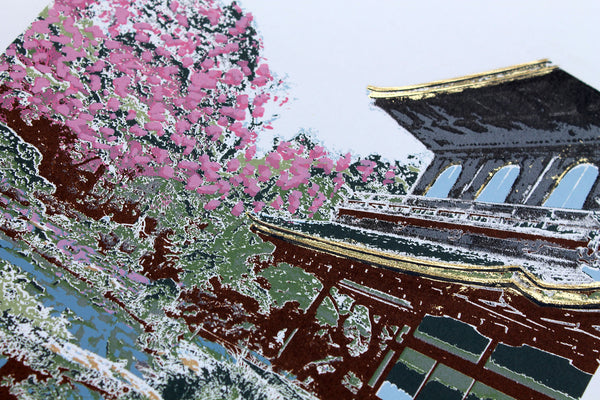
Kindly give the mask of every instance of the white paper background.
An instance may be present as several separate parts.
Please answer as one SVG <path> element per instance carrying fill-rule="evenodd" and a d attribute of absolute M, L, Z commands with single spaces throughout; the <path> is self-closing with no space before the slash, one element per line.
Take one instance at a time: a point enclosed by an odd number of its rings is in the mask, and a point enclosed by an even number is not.
<path fill-rule="evenodd" d="M 390 159 L 404 159 L 409 153 L 421 152 L 425 149 L 383 112 L 372 107 L 367 96 L 366 85 L 371 84 L 381 86 L 401 86 L 455 77 L 548 57 L 564 70 L 596 88 L 600 88 L 600 45 L 600 1 L 510 1 L 494 2 L 477 0 L 463 1 L 411 1 L 305 0 L 301 1 L 241 0 L 242 6 L 253 12 L 260 34 L 264 37 L 265 53 L 272 71 L 289 82 L 291 99 L 284 108 L 276 111 L 282 116 L 274 123 L 275 133 L 291 137 L 301 128 L 312 131 L 328 147 L 338 151 L 352 150 L 361 154 L 379 153 Z M 43 0 L 0 0 L 0 49 L 4 49 L 17 35 L 23 31 L 48 2 Z M 596 373 L 583 399 L 594 400 L 600 398 L 600 373 Z M 266 136 L 262 145 L 268 146 L 272 137 Z"/>

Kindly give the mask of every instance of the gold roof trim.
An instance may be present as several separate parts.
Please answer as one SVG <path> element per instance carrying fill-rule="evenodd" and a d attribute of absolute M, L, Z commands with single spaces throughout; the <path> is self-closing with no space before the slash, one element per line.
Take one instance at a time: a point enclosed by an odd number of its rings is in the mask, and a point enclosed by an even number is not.
<path fill-rule="evenodd" d="M 520 266 L 512 265 L 483 266 L 451 263 L 422 259 L 386 252 L 348 243 L 334 241 L 303 233 L 260 220 L 255 215 L 247 214 L 252 221 L 251 228 L 269 236 L 277 237 L 302 247 L 345 258 L 357 260 L 366 263 L 390 268 L 405 272 L 416 274 L 426 278 L 451 282 L 484 286 L 507 287 L 541 304 L 559 307 L 590 308 L 600 309 L 600 286 L 596 283 L 566 285 L 544 282 Z"/>
<path fill-rule="evenodd" d="M 367 88 L 370 92 L 369 97 L 374 98 L 406 98 L 416 100 L 432 97 L 440 93 L 454 93 L 463 91 L 464 89 L 490 86 L 502 83 L 544 75 L 555 70 L 558 66 L 552 65 L 550 60 L 546 59 L 536 61 L 493 70 L 461 77 L 415 85 L 399 87 L 386 87 L 368 86 Z"/>

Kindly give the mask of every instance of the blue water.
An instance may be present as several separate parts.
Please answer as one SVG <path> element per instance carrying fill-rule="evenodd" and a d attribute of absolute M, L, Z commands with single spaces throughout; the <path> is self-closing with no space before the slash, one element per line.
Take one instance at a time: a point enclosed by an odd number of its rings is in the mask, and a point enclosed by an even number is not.
<path fill-rule="evenodd" d="M 79 318 L 68 317 L 70 323 L 69 330 L 78 340 L 76 344 L 82 348 L 112 360 L 121 359 L 127 360 L 129 370 L 139 377 L 143 376 L 135 367 L 136 361 L 149 362 L 147 355 L 136 348 L 135 341 L 141 333 L 141 328 L 134 328 L 117 320 L 115 316 L 109 314 L 91 303 L 87 296 L 68 285 L 55 285 L 57 278 L 52 271 L 34 265 L 18 253 L 19 249 L 13 244 L 4 240 L 0 240 L 0 258 L 5 260 L 16 266 L 34 278 L 36 282 L 45 288 L 45 292 L 39 295 L 38 300 L 45 306 L 53 309 L 53 316 L 57 316 L 68 308 Z"/>
<path fill-rule="evenodd" d="M 76 399 L 90 400 L 101 399 L 101 397 L 95 392 L 89 389 L 85 386 L 76 382 L 74 385 L 77 389 L 76 391 L 70 393 L 66 400 L 78 400 Z"/>
<path fill-rule="evenodd" d="M 226 360 L 234 363 L 237 361 L 233 356 L 229 354 L 225 347 L 217 343 L 209 341 L 201 337 L 196 335 L 194 339 L 194 343 L 199 346 L 207 348 L 218 354 L 222 360 Z"/>

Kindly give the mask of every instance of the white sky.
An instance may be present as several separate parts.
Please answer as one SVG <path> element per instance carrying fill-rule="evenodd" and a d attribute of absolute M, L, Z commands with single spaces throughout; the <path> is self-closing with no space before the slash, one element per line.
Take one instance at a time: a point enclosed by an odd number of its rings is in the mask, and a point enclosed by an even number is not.
<path fill-rule="evenodd" d="M 372 105 L 365 87 L 369 84 L 384 86 L 401 86 L 455 77 L 543 58 L 548 58 L 568 72 L 594 87 L 600 88 L 600 75 L 595 72 L 600 63 L 597 40 L 600 36 L 600 2 L 591 0 L 567 3 L 563 1 L 513 1 L 493 2 L 477 0 L 461 1 L 423 1 L 305 0 L 301 1 L 239 0 L 242 5 L 254 14 L 257 27 L 264 40 L 266 56 L 273 72 L 284 78 L 289 85 L 290 100 L 284 107 L 273 110 L 280 115 L 274 124 L 274 130 L 263 134 L 262 147 L 269 147 L 274 134 L 290 138 L 301 129 L 311 130 L 329 149 L 342 152 L 350 150 L 360 154 L 379 153 L 389 159 L 402 159 L 409 154 L 424 151 L 424 147 L 397 125 L 393 119 Z M 48 1 L 42 0 L 1 0 L 3 12 L 0 18 L 0 47 L 4 48 L 27 24 L 26 13 L 34 17 Z"/>
<path fill-rule="evenodd" d="M 273 71 L 289 83 L 291 101 L 277 111 L 281 116 L 274 123 L 274 134 L 291 137 L 302 128 L 313 131 L 328 148 L 341 152 L 351 150 L 363 155 L 378 153 L 389 159 L 401 159 L 410 153 L 421 152 L 425 149 L 382 111 L 374 108 L 367 96 L 366 86 L 370 84 L 381 86 L 402 86 L 455 77 L 543 58 L 548 58 L 568 72 L 594 87 L 600 89 L 600 45 L 600 1 L 512 0 L 499 2 L 475 0 L 448 1 L 368 0 L 305 0 L 299 1 L 239 0 L 242 5 L 254 14 L 257 27 L 264 40 L 265 54 Z M 0 15 L 0 48 L 4 49 L 48 3 L 44 0 L 0 0 L 2 11 Z M 600 373 L 596 375 L 583 399 L 597 399 L 600 392 Z M 265 136 L 264 145 L 269 146 L 272 137 Z"/>
<path fill-rule="evenodd" d="M 420 1 L 306 0 L 300 1 L 240 0 L 254 14 L 256 24 L 264 39 L 265 52 L 273 71 L 286 75 L 295 101 L 290 102 L 275 125 L 275 133 L 292 135 L 301 128 L 314 130 L 329 147 L 341 150 L 352 149 L 363 154 L 378 152 L 389 158 L 403 158 L 406 154 L 423 151 L 423 147 L 402 129 L 386 114 L 370 105 L 366 89 L 367 84 L 382 86 L 404 86 L 465 75 L 543 58 L 548 58 L 567 71 L 596 88 L 600 88 L 600 77 L 596 72 L 600 62 L 598 39 L 600 35 L 600 2 L 528 1 Z"/>

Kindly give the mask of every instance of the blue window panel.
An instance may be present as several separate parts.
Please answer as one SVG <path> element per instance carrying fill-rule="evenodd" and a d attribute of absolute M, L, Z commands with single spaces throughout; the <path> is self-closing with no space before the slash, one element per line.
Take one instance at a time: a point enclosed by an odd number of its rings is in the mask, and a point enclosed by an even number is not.
<path fill-rule="evenodd" d="M 587 266 L 583 266 L 582 269 L 584 273 L 585 273 L 597 282 L 600 282 L 600 270 L 596 268 L 591 268 Z"/>
<path fill-rule="evenodd" d="M 385 381 L 377 393 L 378 398 L 385 400 L 411 400 L 414 398 L 408 394 L 403 390 L 398 388 L 395 384 L 388 382 L 390 381 Z"/>
<path fill-rule="evenodd" d="M 562 208 L 581 209 L 598 175 L 598 168 L 591 164 L 580 164 L 566 173 L 560 181 L 557 187 L 552 192 L 543 205 L 547 207 Z"/>
<path fill-rule="evenodd" d="M 447 198 L 450 191 L 456 182 L 459 176 L 462 169 L 461 165 L 452 165 L 447 168 L 439 175 L 434 184 L 430 187 L 425 196 L 427 197 L 442 198 Z"/>
<path fill-rule="evenodd" d="M 519 175 L 520 167 L 513 165 L 507 165 L 496 172 L 484 188 L 480 193 L 476 200 L 481 202 L 500 203 L 504 203 L 507 197 L 510 193 L 515 181 Z"/>

